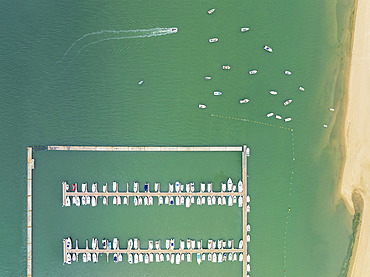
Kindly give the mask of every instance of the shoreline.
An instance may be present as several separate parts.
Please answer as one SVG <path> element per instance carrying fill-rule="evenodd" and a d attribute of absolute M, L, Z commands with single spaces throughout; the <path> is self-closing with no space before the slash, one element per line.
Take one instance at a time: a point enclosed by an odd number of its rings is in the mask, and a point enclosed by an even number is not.
<path fill-rule="evenodd" d="M 349 81 L 347 97 L 347 109 L 344 129 L 345 151 L 345 159 L 340 189 L 342 197 L 347 207 L 351 214 L 355 214 L 355 208 L 359 203 L 352 197 L 355 191 L 362 199 L 362 206 L 360 211 L 356 208 L 361 214 L 359 229 L 356 235 L 356 239 L 350 263 L 349 276 L 353 277 L 370 276 L 370 211 L 370 143 L 367 138 L 370 138 L 370 111 L 367 106 L 370 101 L 370 96 L 368 92 L 370 89 L 370 54 L 368 50 L 370 47 L 370 37 L 368 34 L 370 31 L 370 21 L 366 14 L 370 11 L 370 2 L 366 0 L 356 0 L 354 28 L 352 43 L 352 51 L 349 74 Z"/>

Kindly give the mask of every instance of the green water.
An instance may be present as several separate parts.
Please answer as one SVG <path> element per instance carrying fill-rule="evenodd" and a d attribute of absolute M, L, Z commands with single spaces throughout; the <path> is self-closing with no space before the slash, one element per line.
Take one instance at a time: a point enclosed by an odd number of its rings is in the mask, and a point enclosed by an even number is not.
<path fill-rule="evenodd" d="M 278 1 L 163 1 L 145 1 L 80 1 L 14 1 L 2 3 L 1 30 L 1 132 L 1 237 L 0 276 L 25 276 L 26 269 L 26 147 L 36 145 L 237 145 L 248 144 L 252 152 L 249 162 L 249 191 L 252 201 L 248 220 L 252 227 L 251 241 L 248 245 L 253 276 L 338 276 L 350 241 L 351 219 L 342 203 L 336 203 L 334 199 L 342 162 L 341 129 L 343 110 L 343 73 L 340 68 L 348 57 L 348 24 L 353 2 L 344 0 Z M 61 182 L 111 182 L 116 179 L 121 185 L 135 180 L 166 183 L 178 180 L 183 182 L 204 180 L 218 183 L 230 177 L 240 178 L 240 153 L 101 153 L 35 152 L 33 225 L 34 229 L 33 274 L 40 276 L 240 276 L 243 268 L 239 262 L 215 264 L 209 262 L 174 265 L 168 263 L 135 265 L 107 263 L 102 256 L 98 264 L 84 263 L 62 266 L 62 238 L 69 236 L 79 240 L 82 247 L 86 238 L 118 237 L 124 246 L 127 238 L 138 236 L 145 247 L 148 239 L 165 239 L 171 237 L 178 239 L 241 239 L 240 208 L 218 207 L 132 207 L 61 207 Z M 177 34 L 143 38 L 113 39 L 108 33 L 93 35 L 77 40 L 87 34 L 103 30 L 132 30 L 174 27 L 180 28 Z M 265 117 L 269 111 L 294 118 L 292 122 L 285 123 Z M 266 43 L 275 50 L 271 55 L 261 49 Z M 220 42 L 210 45 L 207 40 L 216 35 Z M 290 97 L 294 102 L 286 108 L 281 103 Z M 247 71 L 256 68 L 261 72 L 251 77 Z M 217 11 L 210 17 L 205 12 L 213 6 Z M 252 101 L 241 106 L 238 101 L 247 97 Z M 225 72 L 220 68 L 229 63 L 233 69 Z M 216 89 L 224 94 L 218 98 L 211 94 Z M 199 102 L 208 105 L 206 110 L 197 109 Z M 252 29 L 246 33 L 239 32 L 244 25 Z M 268 94 L 269 89 L 280 93 L 275 97 Z M 282 74 L 287 69 L 294 73 L 290 76 Z M 297 91 L 301 85 L 307 89 L 304 93 Z M 328 107 L 336 107 L 335 113 L 329 113 Z M 206 75 L 214 77 L 209 81 L 203 80 Z M 143 85 L 137 86 L 138 80 L 145 80 Z"/>

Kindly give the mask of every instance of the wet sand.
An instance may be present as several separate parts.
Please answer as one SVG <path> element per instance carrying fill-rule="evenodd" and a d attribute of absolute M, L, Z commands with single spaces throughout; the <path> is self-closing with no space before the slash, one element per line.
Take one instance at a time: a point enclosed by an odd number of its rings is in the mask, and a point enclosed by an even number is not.
<path fill-rule="evenodd" d="M 352 200 L 352 195 L 354 191 L 358 192 L 361 196 L 363 200 L 362 220 L 352 258 L 350 272 L 349 276 L 357 277 L 370 276 L 370 15 L 370 1 L 366 0 L 358 0 L 356 14 L 353 46 L 349 79 L 348 102 L 345 129 L 346 158 L 345 162 L 341 187 L 341 192 L 344 199 L 349 210 L 354 214 L 354 204 Z"/>

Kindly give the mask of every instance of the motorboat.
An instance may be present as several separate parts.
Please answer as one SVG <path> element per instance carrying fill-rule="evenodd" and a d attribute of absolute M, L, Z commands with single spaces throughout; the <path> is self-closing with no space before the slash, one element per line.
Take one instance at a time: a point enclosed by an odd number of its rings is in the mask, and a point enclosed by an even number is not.
<path fill-rule="evenodd" d="M 222 65 L 222 69 L 226 70 L 230 70 L 232 68 L 228 65 L 224 65 L 223 67 Z"/>
<path fill-rule="evenodd" d="M 71 259 L 71 254 L 69 253 L 67 253 L 66 258 L 67 258 L 66 261 L 67 264 L 71 264 L 72 258 Z"/>
<path fill-rule="evenodd" d="M 283 118 L 281 116 L 276 114 L 275 117 L 276 119 L 281 120 Z"/>
<path fill-rule="evenodd" d="M 222 199 L 220 195 L 217 200 L 217 204 L 220 205 L 222 204 Z"/>
<path fill-rule="evenodd" d="M 128 255 L 128 263 L 131 264 L 133 263 L 133 256 L 130 252 Z"/>
<path fill-rule="evenodd" d="M 131 250 L 133 246 L 133 241 L 134 240 L 130 239 L 128 241 L 128 250 Z"/>
<path fill-rule="evenodd" d="M 247 205 L 247 213 L 251 212 L 250 211 L 250 205 Z"/>
<path fill-rule="evenodd" d="M 117 182 L 114 181 L 113 184 L 113 192 L 117 192 L 118 186 Z"/>
<path fill-rule="evenodd" d="M 237 260 L 237 253 L 234 253 L 233 258 L 233 262 Z"/>
<path fill-rule="evenodd" d="M 103 249 L 107 249 L 107 240 L 105 239 L 102 240 L 102 245 Z"/>
<path fill-rule="evenodd" d="M 250 232 L 251 230 L 250 224 L 247 224 L 247 232 Z"/>
<path fill-rule="evenodd" d="M 108 244 L 108 249 L 111 250 L 112 248 L 112 242 L 108 240 L 107 242 Z"/>
<path fill-rule="evenodd" d="M 211 43 L 217 42 L 218 40 L 218 38 L 210 38 L 209 41 Z"/>
<path fill-rule="evenodd" d="M 155 187 L 154 191 L 157 192 L 159 191 L 160 183 L 155 183 L 154 186 Z"/>
<path fill-rule="evenodd" d="M 250 149 L 248 146 L 246 149 L 246 154 L 248 158 L 250 155 Z M 247 176 L 248 178 L 248 175 Z"/>
<path fill-rule="evenodd" d="M 292 99 L 290 99 L 286 100 L 283 104 L 285 106 L 289 105 L 292 101 Z"/>
<path fill-rule="evenodd" d="M 138 255 L 136 252 L 134 255 L 134 263 L 137 264 L 139 262 Z"/>
<path fill-rule="evenodd" d="M 108 184 L 107 182 L 104 186 L 103 184 L 103 191 L 104 193 L 107 192 L 107 188 Z"/>
<path fill-rule="evenodd" d="M 200 240 L 201 241 L 197 241 L 197 247 L 198 249 L 202 249 L 202 241 Z M 194 246 L 194 248 L 195 248 L 195 247 Z"/>
<path fill-rule="evenodd" d="M 223 257 L 222 253 L 219 253 L 218 256 L 218 263 L 222 263 L 223 259 Z"/>
<path fill-rule="evenodd" d="M 166 256 L 166 260 L 169 261 L 170 261 L 170 254 L 167 253 Z"/>
<path fill-rule="evenodd" d="M 323 124 L 323 127 L 326 128 L 329 126 L 327 124 Z"/>
<path fill-rule="evenodd" d="M 239 261 L 242 262 L 243 260 L 243 253 L 240 253 L 239 256 Z"/>
<path fill-rule="evenodd" d="M 250 254 L 247 254 L 247 262 L 250 263 Z"/>
<path fill-rule="evenodd" d="M 68 238 L 63 240 L 66 242 L 66 248 L 67 250 L 71 250 L 72 248 L 72 242 L 71 238 Z"/>
<path fill-rule="evenodd" d="M 134 182 L 134 186 L 133 190 L 135 193 L 138 192 L 139 184 L 138 182 Z"/>
<path fill-rule="evenodd" d="M 182 240 L 180 240 L 180 250 L 183 250 L 185 247 L 185 242 Z"/>
<path fill-rule="evenodd" d="M 333 108 L 329 108 L 329 111 L 333 112 L 335 109 Z"/>
<path fill-rule="evenodd" d="M 212 192 L 212 183 L 208 183 L 207 186 L 207 190 L 208 192 Z"/>
<path fill-rule="evenodd" d="M 113 198 L 113 205 L 117 205 L 117 198 L 115 195 Z"/>
<path fill-rule="evenodd" d="M 275 91 L 270 91 L 269 93 L 272 95 L 276 95 L 279 94 Z"/>
<path fill-rule="evenodd" d="M 118 257 L 117 253 L 114 253 L 113 258 L 113 260 L 115 263 L 118 262 Z"/>
<path fill-rule="evenodd" d="M 171 194 L 174 190 L 173 184 L 169 183 L 169 192 L 171 192 Z"/>
<path fill-rule="evenodd" d="M 98 261 L 98 254 L 97 253 L 93 253 L 92 255 L 92 259 L 93 263 L 97 263 Z"/>
<path fill-rule="evenodd" d="M 264 46 L 264 50 L 266 50 L 268 52 L 272 53 L 273 52 L 272 48 L 266 45 Z"/>
<path fill-rule="evenodd" d="M 250 29 L 247 27 L 242 27 L 241 30 L 241 32 L 246 32 Z"/>
<path fill-rule="evenodd" d="M 199 195 L 197 198 L 197 205 L 201 205 L 203 203 L 201 202 L 201 198 Z"/>
<path fill-rule="evenodd" d="M 163 203 L 163 198 L 164 197 L 160 196 L 158 198 L 158 205 L 162 205 Z"/>
<path fill-rule="evenodd" d="M 221 183 L 221 191 L 224 192 L 226 191 L 226 184 L 225 183 Z"/>
<path fill-rule="evenodd" d="M 77 183 L 73 183 L 72 186 L 72 190 L 73 192 L 77 192 Z"/>
<path fill-rule="evenodd" d="M 212 249 L 212 241 L 210 238 L 208 241 L 208 249 Z"/>
<path fill-rule="evenodd" d="M 195 184 L 194 183 L 190 183 L 190 191 L 193 192 L 195 191 Z"/>
<path fill-rule="evenodd" d="M 159 261 L 160 263 L 160 257 L 159 253 L 156 253 L 156 257 L 155 255 L 156 259 L 157 264 Z"/>
<path fill-rule="evenodd" d="M 288 117 L 283 120 L 286 122 L 288 122 L 292 120 L 292 118 Z"/>
<path fill-rule="evenodd" d="M 189 193 L 190 191 L 190 185 L 188 182 L 186 185 L 186 192 Z"/>
<path fill-rule="evenodd" d="M 247 267 L 247 272 L 250 272 L 250 264 L 248 262 Z M 249 274 L 246 276 L 249 277 Z"/>
<path fill-rule="evenodd" d="M 271 112 L 266 115 L 268 118 L 273 116 L 274 114 L 275 113 Z"/>
<path fill-rule="evenodd" d="M 174 249 L 175 245 L 174 247 L 175 240 L 173 239 L 171 239 L 170 244 L 170 249 L 173 250 L 174 250 Z"/>
<path fill-rule="evenodd" d="M 205 109 L 206 107 L 206 105 L 202 104 L 200 104 L 197 106 L 201 109 Z"/>
<path fill-rule="evenodd" d="M 175 260 L 175 254 L 171 254 L 170 259 L 171 264 L 174 264 Z"/>
<path fill-rule="evenodd" d="M 216 241 L 212 241 L 212 245 L 213 249 L 216 249 Z"/>
<path fill-rule="evenodd" d="M 138 242 L 139 244 L 138 240 L 139 242 L 138 238 L 134 238 L 133 243 L 133 247 L 135 250 L 138 249 Z"/>
<path fill-rule="evenodd" d="M 160 240 L 156 241 L 155 242 L 155 249 L 159 250 L 160 248 Z"/>
<path fill-rule="evenodd" d="M 213 8 L 209 10 L 206 12 L 210 15 L 216 10 Z"/>
<path fill-rule="evenodd" d="M 205 192 L 205 183 L 201 183 L 201 192 Z"/>
<path fill-rule="evenodd" d="M 147 254 L 145 254 L 145 256 L 144 260 L 145 264 L 148 264 L 149 262 L 149 255 Z"/>
<path fill-rule="evenodd" d="M 97 197 L 96 196 L 92 196 L 91 199 L 91 204 L 93 207 L 97 205 Z"/>
<path fill-rule="evenodd" d="M 202 261 L 205 261 L 206 259 L 206 254 L 204 252 L 202 255 Z"/>
<path fill-rule="evenodd" d="M 301 91 L 305 91 L 304 87 L 300 86 L 299 89 Z"/>
<path fill-rule="evenodd" d="M 214 90 L 213 95 L 218 96 L 222 95 L 222 92 L 219 91 L 215 91 Z"/>
<path fill-rule="evenodd" d="M 117 196 L 117 205 L 121 205 L 122 201 L 121 196 Z"/>
<path fill-rule="evenodd" d="M 228 260 L 231 261 L 232 261 L 232 253 L 230 252 L 228 256 Z"/>
<path fill-rule="evenodd" d="M 233 203 L 232 196 L 228 196 L 228 206 L 233 206 Z"/>
<path fill-rule="evenodd" d="M 160 261 L 163 262 L 164 260 L 164 254 L 162 252 L 160 255 Z"/>
<path fill-rule="evenodd" d="M 164 204 L 165 202 L 165 204 L 169 204 L 169 197 L 167 196 L 165 196 Z"/>
<path fill-rule="evenodd" d="M 191 204 L 191 201 L 189 195 L 187 198 L 186 196 L 186 207 L 189 208 Z"/>
<path fill-rule="evenodd" d="M 206 75 L 205 80 L 209 80 L 213 77 L 210 76 L 207 76 Z"/>
<path fill-rule="evenodd" d="M 283 72 L 287 75 L 291 75 L 292 73 L 293 72 L 287 70 Z"/>
<path fill-rule="evenodd" d="M 114 250 L 118 249 L 119 245 L 117 244 L 119 243 L 117 238 L 114 238 L 113 241 L 113 248 Z"/>
<path fill-rule="evenodd" d="M 138 204 L 139 206 L 143 204 L 143 200 L 142 197 L 139 196 L 138 199 Z"/>
<path fill-rule="evenodd" d="M 212 254 L 210 252 L 208 255 L 208 261 L 212 261 Z"/>
<path fill-rule="evenodd" d="M 139 262 L 142 263 L 143 261 L 143 254 L 141 253 L 139 253 Z"/>
<path fill-rule="evenodd" d="M 200 266 L 200 264 L 202 261 L 201 253 L 197 253 L 197 262 Z"/>
<path fill-rule="evenodd" d="M 152 250 L 154 246 L 153 240 L 149 240 L 149 249 Z"/>
<path fill-rule="evenodd" d="M 75 196 L 76 198 L 76 203 L 75 201 L 76 206 L 80 206 L 81 203 L 80 198 L 81 197 Z"/>
<path fill-rule="evenodd" d="M 144 205 L 147 206 L 148 204 L 148 197 L 144 197 Z"/>
<path fill-rule="evenodd" d="M 179 192 L 180 190 L 180 184 L 181 186 L 180 182 L 176 182 L 175 184 L 175 188 L 176 192 Z"/>
<path fill-rule="evenodd" d="M 154 257 L 153 253 L 149 253 L 149 262 L 153 262 L 154 261 Z"/>
<path fill-rule="evenodd" d="M 107 197 L 105 195 L 103 198 L 103 203 L 104 205 L 108 205 Z"/>
<path fill-rule="evenodd" d="M 177 33 L 178 29 L 179 28 L 173 27 L 170 29 L 171 34 L 172 33 Z"/>
<path fill-rule="evenodd" d="M 180 202 L 180 197 L 178 196 L 176 196 L 175 200 L 176 198 L 176 204 L 178 207 L 181 203 Z"/>
<path fill-rule="evenodd" d="M 136 196 L 134 196 L 134 206 L 137 206 L 138 204 L 138 200 Z"/>
<path fill-rule="evenodd" d="M 238 206 L 241 207 L 243 206 L 243 197 L 241 196 L 239 196 L 238 202 Z"/>
<path fill-rule="evenodd" d="M 83 262 L 86 263 L 87 261 L 87 257 L 86 253 L 83 253 Z"/>
<path fill-rule="evenodd" d="M 234 195 L 233 198 L 233 204 L 236 204 L 237 202 L 237 196 Z"/>
<path fill-rule="evenodd" d="M 87 192 L 87 183 L 83 183 L 82 186 L 82 192 Z"/>
<path fill-rule="evenodd" d="M 212 205 L 215 205 L 216 203 L 216 197 L 214 196 L 212 196 Z"/>
<path fill-rule="evenodd" d="M 207 203 L 208 205 L 212 205 L 212 200 L 211 196 L 208 196 L 207 199 Z"/>
<path fill-rule="evenodd" d="M 69 198 L 67 195 L 65 203 L 66 208 L 67 206 L 68 208 L 71 204 L 70 196 Z"/>
<path fill-rule="evenodd" d="M 170 241 L 168 238 L 166 241 L 166 249 L 168 250 L 170 247 Z"/>
<path fill-rule="evenodd" d="M 142 80 L 138 82 L 139 85 L 143 84 L 144 81 Z"/>
<path fill-rule="evenodd" d="M 222 205 L 226 205 L 226 198 L 224 195 L 222 198 Z"/>
<path fill-rule="evenodd" d="M 86 205 L 90 205 L 91 201 L 91 197 L 90 196 L 86 196 Z"/>
<path fill-rule="evenodd" d="M 243 192 L 243 182 L 240 180 L 239 179 L 238 186 L 238 192 Z"/>
<path fill-rule="evenodd" d="M 192 262 L 192 254 L 188 253 L 187 256 L 187 262 Z"/>
<path fill-rule="evenodd" d="M 236 185 L 233 185 L 233 192 L 237 191 L 236 190 Z"/>
<path fill-rule="evenodd" d="M 144 192 L 149 192 L 149 183 L 145 183 L 144 186 Z"/>
<path fill-rule="evenodd" d="M 187 249 L 191 249 L 191 239 L 187 239 Z"/>
<path fill-rule="evenodd" d="M 233 243 L 233 240 L 228 240 L 228 248 L 231 248 Z"/>
<path fill-rule="evenodd" d="M 228 191 L 232 191 L 232 189 L 233 183 L 231 178 L 228 178 L 227 183 L 227 185 Z"/>
<path fill-rule="evenodd" d="M 176 264 L 180 264 L 181 260 L 181 256 L 178 252 L 176 255 Z"/>
<path fill-rule="evenodd" d="M 240 104 L 247 103 L 251 100 L 247 99 L 243 99 L 238 102 L 242 103 Z"/>
<path fill-rule="evenodd" d="M 239 243 L 239 249 L 243 249 L 243 240 L 240 240 Z"/>
<path fill-rule="evenodd" d="M 250 242 L 250 235 L 247 235 L 247 242 Z"/>
<path fill-rule="evenodd" d="M 174 199 L 172 195 L 169 200 L 169 205 L 174 205 Z"/>
<path fill-rule="evenodd" d="M 223 240 L 218 240 L 217 244 L 217 248 L 219 249 L 222 249 L 223 245 Z"/>
<path fill-rule="evenodd" d="M 92 257 L 91 253 L 87 253 L 86 256 L 87 254 L 87 260 L 88 262 L 91 261 L 92 258 L 91 255 Z"/>
<path fill-rule="evenodd" d="M 93 183 L 92 186 L 92 192 L 97 192 L 97 183 Z"/>
<path fill-rule="evenodd" d="M 215 263 L 217 262 L 217 254 L 215 253 L 213 253 L 212 258 L 212 262 Z"/>
<path fill-rule="evenodd" d="M 259 71 L 254 69 L 255 70 L 250 70 L 249 73 L 251 75 L 257 74 Z"/>
<path fill-rule="evenodd" d="M 227 261 L 227 254 L 225 252 L 223 255 L 223 261 Z"/>

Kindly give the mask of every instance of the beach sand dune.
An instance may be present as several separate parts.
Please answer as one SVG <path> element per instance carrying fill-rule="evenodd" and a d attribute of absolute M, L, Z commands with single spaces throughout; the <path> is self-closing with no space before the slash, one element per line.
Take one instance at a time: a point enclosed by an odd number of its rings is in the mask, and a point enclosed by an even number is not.
<path fill-rule="evenodd" d="M 351 263 L 352 267 L 348 276 L 359 277 L 370 276 L 370 1 L 366 0 L 358 0 L 357 6 L 353 45 L 350 72 L 347 113 L 345 125 L 346 161 L 345 161 L 341 188 L 341 192 L 350 211 L 354 213 L 354 205 L 352 201 L 352 193 L 355 191 L 361 195 L 363 202 L 362 221 L 359 232 L 359 238 L 353 254 Z"/>

